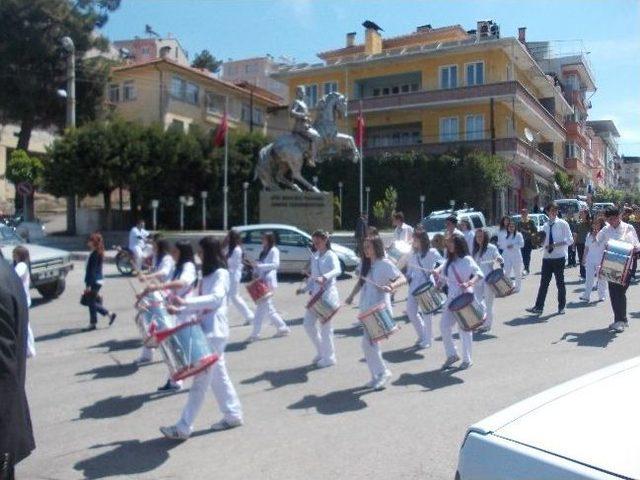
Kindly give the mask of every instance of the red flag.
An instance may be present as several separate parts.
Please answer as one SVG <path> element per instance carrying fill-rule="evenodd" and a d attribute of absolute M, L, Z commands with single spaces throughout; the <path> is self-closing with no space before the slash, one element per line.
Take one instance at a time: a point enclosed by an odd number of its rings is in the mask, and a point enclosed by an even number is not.
<path fill-rule="evenodd" d="M 364 140 L 365 127 L 365 123 L 364 118 L 362 112 L 362 104 L 360 107 L 357 118 L 356 125 L 356 135 L 355 142 L 357 147 L 361 149 L 363 148 Z"/>
<path fill-rule="evenodd" d="M 227 114 L 225 110 L 221 123 L 218 127 L 215 134 L 213 142 L 214 147 L 220 147 L 224 146 L 227 132 L 228 131 L 228 127 Z"/>
<path fill-rule="evenodd" d="M 603 177 L 603 171 L 601 170 L 599 170 L 597 174 L 597 179 L 601 180 Z"/>

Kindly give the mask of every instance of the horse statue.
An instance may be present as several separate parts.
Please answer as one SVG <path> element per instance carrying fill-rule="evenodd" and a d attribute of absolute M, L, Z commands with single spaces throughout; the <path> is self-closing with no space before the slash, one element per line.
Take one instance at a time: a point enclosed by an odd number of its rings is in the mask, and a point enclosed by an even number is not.
<path fill-rule="evenodd" d="M 309 162 L 309 152 L 311 148 L 311 141 L 302 134 L 294 132 L 283 135 L 261 149 L 256 167 L 254 180 L 259 178 L 265 190 L 281 190 L 281 184 L 295 191 L 303 191 L 296 182 L 300 183 L 305 188 L 310 191 L 319 192 L 320 191 L 303 177 L 301 172 L 305 159 Z M 347 117 L 347 100 L 345 96 L 337 92 L 332 92 L 323 96 L 317 105 L 315 118 L 313 124 L 314 134 L 319 136 L 317 148 L 319 161 L 328 156 L 344 152 L 356 163 L 360 160 L 360 155 L 352 136 L 338 132 L 336 122 L 339 117 Z M 286 177 L 289 172 L 292 179 Z"/>

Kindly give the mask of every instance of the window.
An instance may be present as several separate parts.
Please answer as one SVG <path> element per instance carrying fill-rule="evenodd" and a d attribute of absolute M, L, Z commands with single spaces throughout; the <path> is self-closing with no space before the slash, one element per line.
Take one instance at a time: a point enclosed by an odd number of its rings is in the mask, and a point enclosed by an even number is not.
<path fill-rule="evenodd" d="M 484 138 L 484 119 L 483 115 L 467 115 L 465 121 L 466 121 L 465 128 L 466 140 L 480 140 Z"/>
<path fill-rule="evenodd" d="M 412 83 L 410 86 L 410 88 L 411 92 L 415 92 L 419 90 L 419 84 L 417 83 Z"/>
<path fill-rule="evenodd" d="M 187 81 L 177 76 L 173 76 L 171 80 L 170 91 L 170 95 L 174 98 L 186 102 L 194 104 L 198 104 L 199 100 L 199 85 Z"/>
<path fill-rule="evenodd" d="M 194 104 L 198 104 L 199 100 L 199 88 L 196 84 L 188 82 L 186 83 L 185 100 L 186 102 Z"/>
<path fill-rule="evenodd" d="M 409 91 L 409 87 L 410 89 L 409 85 L 402 85 L 401 88 L 401 92 L 404 93 L 408 93 Z"/>
<path fill-rule="evenodd" d="M 225 104 L 225 98 L 223 95 L 219 95 L 212 92 L 206 92 L 206 105 L 207 113 L 211 114 L 222 113 L 224 112 Z"/>
<path fill-rule="evenodd" d="M 185 130 L 185 124 L 182 120 L 173 119 L 168 129 L 174 130 L 176 131 L 180 131 L 184 132 Z"/>
<path fill-rule="evenodd" d="M 253 115 L 253 123 L 257 125 L 263 125 L 264 119 L 264 113 L 262 109 L 260 108 L 254 108 Z"/>
<path fill-rule="evenodd" d="M 119 84 L 112 84 L 110 85 L 109 86 L 108 97 L 110 102 L 115 103 L 119 102 L 120 98 L 120 93 Z"/>
<path fill-rule="evenodd" d="M 450 65 L 446 66 L 440 67 L 440 88 L 446 89 L 447 88 L 457 88 L 457 65 Z"/>
<path fill-rule="evenodd" d="M 580 146 L 575 143 L 567 143 L 565 146 L 565 154 L 566 158 L 575 158 L 584 161 L 584 150 Z"/>
<path fill-rule="evenodd" d="M 305 247 L 309 245 L 309 240 L 295 231 L 285 230 L 277 230 L 278 245 L 284 246 Z"/>
<path fill-rule="evenodd" d="M 481 217 L 478 215 L 473 215 L 469 217 L 471 218 L 470 219 L 474 229 L 481 228 L 483 228 L 483 223 Z"/>
<path fill-rule="evenodd" d="M 458 140 L 458 117 L 444 117 L 440 119 L 440 141 L 442 142 L 453 141 Z"/>
<path fill-rule="evenodd" d="M 173 76 L 171 80 L 170 93 L 172 97 L 182 100 L 184 96 L 185 87 L 186 83 L 184 80 L 177 76 Z"/>
<path fill-rule="evenodd" d="M 142 55 L 142 56 L 146 57 L 150 56 L 150 48 L 148 47 L 142 47 L 141 51 Z"/>
<path fill-rule="evenodd" d="M 248 244 L 259 245 L 262 243 L 262 237 L 265 232 L 266 231 L 260 230 L 254 230 L 248 232 L 244 235 L 243 242 L 244 244 Z"/>
<path fill-rule="evenodd" d="M 571 91 L 580 89 L 579 88 L 579 83 L 578 78 L 576 74 L 570 74 L 566 76 L 566 88 Z"/>
<path fill-rule="evenodd" d="M 249 123 L 251 116 L 251 110 L 249 104 L 242 103 L 241 116 L 241 121 Z"/>
<path fill-rule="evenodd" d="M 312 108 L 316 106 L 318 99 L 318 84 L 314 84 L 305 86 L 305 95 L 307 102 L 308 106 Z"/>
<path fill-rule="evenodd" d="M 380 88 L 374 88 L 373 91 L 373 96 L 375 97 L 380 96 L 381 92 Z"/>
<path fill-rule="evenodd" d="M 475 62 L 473 63 L 466 64 L 466 86 L 480 85 L 484 83 L 484 62 Z"/>
<path fill-rule="evenodd" d="M 386 87 L 382 89 L 382 95 L 389 95 L 390 93 L 390 91 L 388 87 Z"/>
<path fill-rule="evenodd" d="M 397 86 L 393 86 L 391 90 L 392 94 L 398 94 L 399 92 L 399 87 Z"/>
<path fill-rule="evenodd" d="M 123 84 L 123 101 L 131 101 L 136 100 L 136 92 L 134 83 L 133 79 L 129 81 L 125 81 Z"/>
<path fill-rule="evenodd" d="M 258 69 L 256 64 L 249 64 L 245 65 L 245 73 L 248 74 L 252 74 L 256 73 Z"/>
<path fill-rule="evenodd" d="M 325 84 L 324 82 L 323 94 L 326 95 L 333 92 L 337 92 L 338 90 L 338 86 L 337 82 L 326 82 Z"/>

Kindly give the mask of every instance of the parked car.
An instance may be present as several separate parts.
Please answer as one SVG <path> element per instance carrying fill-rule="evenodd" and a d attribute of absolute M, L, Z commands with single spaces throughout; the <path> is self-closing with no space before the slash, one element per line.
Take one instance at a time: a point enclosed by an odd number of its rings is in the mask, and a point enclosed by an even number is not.
<path fill-rule="evenodd" d="M 538 238 L 541 245 L 544 240 L 545 236 L 543 227 L 545 223 L 550 219 L 546 214 L 536 213 L 532 213 L 528 215 L 530 219 L 533 220 L 538 232 Z M 513 215 L 512 214 L 511 219 L 517 223 L 521 222 L 521 214 Z"/>
<path fill-rule="evenodd" d="M 69 271 L 73 269 L 70 253 L 65 251 L 34 244 L 27 243 L 12 228 L 5 225 L 0 225 L 0 249 L 6 260 L 11 261 L 13 248 L 18 245 L 24 245 L 29 251 L 31 262 L 31 287 L 37 289 L 42 296 L 47 299 L 55 298 L 62 294 L 66 285 L 66 277 Z"/>
<path fill-rule="evenodd" d="M 578 378 L 550 389 L 505 409 L 469 427 L 460 451 L 456 480 L 476 480 L 627 479 L 640 479 L 640 458 L 638 454 L 637 427 L 640 417 L 636 408 L 623 408 L 621 412 L 612 413 L 611 408 L 623 399 L 626 406 L 633 407 L 640 398 L 640 356 Z"/>
<path fill-rule="evenodd" d="M 605 210 L 610 207 L 615 207 L 615 204 L 611 202 L 600 202 L 598 203 L 593 203 L 591 211 L 593 215 Z"/>
<path fill-rule="evenodd" d="M 46 236 L 45 226 L 39 221 L 21 221 L 15 228 L 16 233 L 20 236 L 27 242 L 36 242 L 42 239 Z"/>
<path fill-rule="evenodd" d="M 261 243 L 262 235 L 267 232 L 274 232 L 277 245 L 281 253 L 280 260 L 280 273 L 300 273 L 307 265 L 310 257 L 311 235 L 293 226 L 281 224 L 255 224 L 253 225 L 234 227 L 240 234 L 242 239 L 245 253 L 251 259 L 257 259 L 262 248 Z M 361 261 L 354 251 L 346 247 L 332 243 L 332 248 L 339 258 L 343 273 L 355 270 Z"/>
<path fill-rule="evenodd" d="M 557 205 L 562 218 L 565 220 L 569 220 L 571 218 L 577 218 L 578 212 L 581 210 L 588 210 L 588 204 L 584 201 L 576 199 L 558 199 L 554 201 Z"/>
<path fill-rule="evenodd" d="M 453 211 L 454 210 L 442 210 L 432 212 L 421 221 L 422 226 L 428 233 L 431 240 L 437 235 L 443 235 L 445 228 L 445 224 L 446 218 L 453 214 L 457 216 L 458 221 L 465 220 L 469 221 L 473 229 L 484 228 L 488 230 L 492 242 L 497 242 L 497 227 L 492 227 L 488 226 L 483 213 L 472 208 Z"/>

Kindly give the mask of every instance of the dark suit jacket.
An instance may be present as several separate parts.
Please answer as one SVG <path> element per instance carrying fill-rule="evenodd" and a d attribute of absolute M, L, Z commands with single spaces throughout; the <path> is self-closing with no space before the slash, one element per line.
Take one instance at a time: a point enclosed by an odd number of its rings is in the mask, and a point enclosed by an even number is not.
<path fill-rule="evenodd" d="M 85 285 L 90 288 L 95 287 L 98 283 L 98 281 L 103 279 L 103 258 L 94 250 L 90 255 L 87 261 L 85 276 Z"/>
<path fill-rule="evenodd" d="M 22 283 L 12 267 L 4 260 L 0 259 L 0 453 L 10 453 L 14 458 L 15 464 L 27 456 L 35 447 L 29 410 L 25 389 L 26 351 L 28 319 L 28 309 Z"/>
<path fill-rule="evenodd" d="M 355 232 L 355 238 L 359 240 L 363 239 L 366 235 L 367 227 L 367 221 L 365 220 L 361 217 L 359 217 L 356 223 Z"/>

